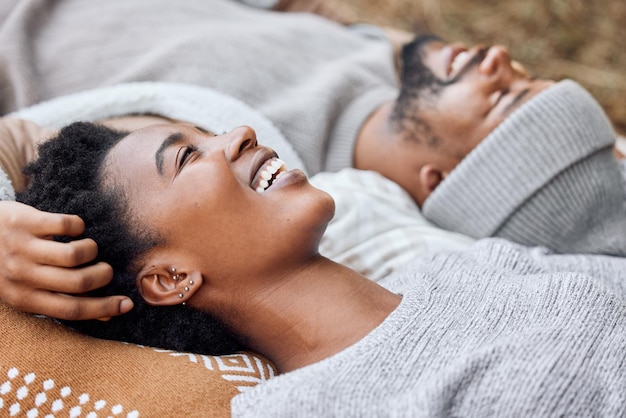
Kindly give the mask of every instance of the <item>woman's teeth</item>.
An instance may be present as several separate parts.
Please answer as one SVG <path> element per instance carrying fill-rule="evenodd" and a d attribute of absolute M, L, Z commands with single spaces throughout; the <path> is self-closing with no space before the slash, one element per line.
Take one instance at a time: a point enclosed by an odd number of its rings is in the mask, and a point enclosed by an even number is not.
<path fill-rule="evenodd" d="M 263 168 L 261 173 L 259 177 L 260 181 L 258 185 L 255 190 L 259 193 L 262 193 L 270 187 L 276 179 L 277 179 L 287 170 L 286 165 L 283 161 L 277 158 L 273 158 L 270 163 L 266 164 Z"/>

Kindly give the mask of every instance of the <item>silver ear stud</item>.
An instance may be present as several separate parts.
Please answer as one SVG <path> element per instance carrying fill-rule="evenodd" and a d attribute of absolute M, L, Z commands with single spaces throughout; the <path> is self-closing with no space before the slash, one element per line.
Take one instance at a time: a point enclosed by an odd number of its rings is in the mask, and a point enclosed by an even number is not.
<path fill-rule="evenodd" d="M 186 277 L 188 275 L 184 274 L 177 274 L 173 276 L 173 280 L 175 281 L 179 281 L 181 279 Z M 189 280 L 188 285 L 184 287 L 184 292 L 188 292 L 190 291 L 190 286 L 194 285 L 194 280 Z M 178 294 L 178 297 L 182 299 L 184 297 L 184 293 L 182 293 L 182 292 Z M 186 305 L 186 302 L 182 302 L 181 305 Z M 173 272 L 175 271 L 174 267 L 173 269 L 172 267 Z"/>

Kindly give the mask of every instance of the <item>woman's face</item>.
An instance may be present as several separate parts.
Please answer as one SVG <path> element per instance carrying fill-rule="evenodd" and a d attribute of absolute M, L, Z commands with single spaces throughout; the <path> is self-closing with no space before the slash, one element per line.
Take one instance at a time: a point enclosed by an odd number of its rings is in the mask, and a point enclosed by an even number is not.
<path fill-rule="evenodd" d="M 172 257 L 172 262 L 199 269 L 208 279 L 237 278 L 271 273 L 307 259 L 317 254 L 317 246 L 328 222 L 334 214 L 334 203 L 329 195 L 311 186 L 300 170 L 287 170 L 271 149 L 258 145 L 255 132 L 250 127 L 240 127 L 226 134 L 215 136 L 185 124 L 153 126 L 135 131 L 119 142 L 107 156 L 104 175 L 105 185 L 122 188 L 130 209 L 138 223 L 156 231 L 164 240 L 155 250 Z"/>

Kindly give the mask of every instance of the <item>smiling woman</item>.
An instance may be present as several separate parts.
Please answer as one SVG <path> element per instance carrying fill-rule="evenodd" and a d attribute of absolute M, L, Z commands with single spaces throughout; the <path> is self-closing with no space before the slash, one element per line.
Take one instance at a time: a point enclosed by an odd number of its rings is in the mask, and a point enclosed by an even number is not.
<path fill-rule="evenodd" d="M 248 275 L 272 276 L 269 268 L 284 267 L 290 252 L 302 251 L 296 256 L 301 259 L 316 253 L 318 244 L 326 225 L 333 215 L 333 200 L 325 193 L 310 186 L 302 171 L 281 169 L 283 174 L 273 181 L 263 180 L 276 165 L 283 166 L 272 149 L 258 145 L 255 132 L 250 127 L 241 127 L 223 135 L 209 135 L 184 125 L 160 125 L 136 131 L 128 135 L 111 149 L 104 163 L 102 175 L 105 190 L 121 190 L 134 224 L 150 226 L 162 238 L 158 244 L 140 259 L 139 290 L 152 304 L 167 304 L 185 302 L 195 307 L 194 293 L 214 283 L 224 283 Z M 176 266 L 178 273 L 194 278 L 194 287 L 182 293 L 179 286 L 166 286 L 165 277 L 172 266 Z M 224 302 L 212 299 L 206 306 L 218 309 Z M 167 292 L 169 297 L 165 302 L 160 299 L 161 292 Z M 260 186 L 261 181 L 267 181 L 267 187 Z M 240 262 L 243 255 L 247 263 Z M 159 275 L 160 280 L 151 280 Z"/>
<path fill-rule="evenodd" d="M 149 304 L 170 306 L 188 302 L 200 289 L 210 288 L 208 284 L 228 282 L 230 277 L 244 277 L 248 274 L 270 275 L 265 266 L 284 265 L 289 248 L 304 252 L 298 258 L 317 253 L 317 245 L 334 209 L 332 200 L 327 194 L 310 186 L 301 170 L 288 171 L 273 150 L 258 145 L 255 131 L 248 127 L 241 127 L 223 135 L 213 135 L 185 125 L 157 125 L 130 133 L 114 131 L 94 124 L 76 123 L 61 130 L 57 138 L 44 144 L 40 150 L 40 159 L 25 170 L 31 177 L 31 187 L 18 198 L 43 210 L 77 214 L 90 226 L 85 235 L 102 245 L 99 260 L 109 262 L 117 272 L 127 272 L 137 276 L 137 287 L 142 296 L 133 298 L 137 307 L 145 299 Z M 163 340 L 169 334 L 152 329 L 149 340 L 129 334 L 108 334 L 109 330 L 120 330 L 116 325 L 96 322 L 74 323 L 75 327 L 100 336 L 160 346 L 172 346 L 176 349 L 217 354 L 240 347 L 226 334 L 226 341 L 192 338 L 180 342 Z M 128 275 L 122 274 L 108 292 L 129 293 Z M 211 300 L 209 313 L 215 315 L 223 304 L 218 300 Z M 275 180 L 263 188 L 260 184 L 268 175 Z M 176 277 L 187 279 L 172 281 L 171 268 L 177 269 Z M 298 246 L 292 247 L 297 238 L 293 231 L 303 238 Z M 273 236 L 273 246 L 267 246 L 267 236 Z M 267 232 L 262 232 L 263 226 L 272 226 Z M 145 305 L 136 315 L 144 315 Z M 194 299 L 189 301 L 189 306 L 196 306 Z M 298 218 L 305 221 L 295 227 Z M 251 229 L 260 233 L 250 236 Z M 67 161 L 74 162 L 64 170 Z M 133 329 L 151 328 L 145 325 Z M 248 262 L 241 263 L 242 255 Z"/>
<path fill-rule="evenodd" d="M 227 332 L 219 333 L 210 318 L 217 317 L 225 328 L 240 336 L 259 314 L 282 322 L 282 303 L 266 304 L 265 295 L 284 292 L 282 284 L 275 279 L 312 268 L 324 270 L 335 264 L 318 256 L 319 241 L 334 212 L 334 203 L 328 194 L 311 186 L 301 169 L 287 170 L 272 149 L 258 145 L 255 131 L 248 127 L 241 127 L 222 135 L 209 134 L 185 124 L 157 125 L 131 132 L 119 132 L 94 124 L 78 122 L 62 129 L 56 137 L 42 145 L 39 158 L 25 170 L 32 180 L 29 187 L 18 200 L 48 211 L 78 214 L 86 223 L 85 237 L 93 238 L 102 248 L 97 260 L 110 263 L 117 273 L 113 284 L 106 288 L 107 294 L 130 294 L 137 307 L 128 317 L 108 321 L 75 322 L 72 326 L 94 335 L 186 351 L 220 353 L 241 348 Z M 398 301 L 398 297 L 365 280 L 364 293 L 371 285 L 380 290 L 380 307 L 364 317 L 365 324 L 378 323 Z M 283 355 L 282 368 L 316 353 Z M 257 189 L 271 171 L 281 172 L 260 194 Z M 265 350 L 276 343 L 260 339 L 253 347 Z M 170 307 L 161 316 L 157 306 Z M 351 271 L 348 277 L 362 278 Z M 266 333 L 268 327 L 256 327 Z M 338 339 L 335 344 L 347 344 Z"/>
<path fill-rule="evenodd" d="M 81 123 L 71 125 L 60 132 L 56 140 L 45 144 L 40 149 L 41 158 L 27 169 L 25 173 L 32 173 L 32 184 L 19 199 L 35 204 L 40 208 L 62 213 L 80 213 L 91 226 L 86 235 L 100 244 L 99 259 L 109 261 L 117 272 L 117 278 L 109 287 L 96 291 L 94 295 L 117 294 L 128 294 L 135 302 L 136 309 L 124 319 L 112 318 L 109 323 L 98 321 L 84 321 L 68 322 L 75 328 L 100 337 L 147 344 L 160 347 L 165 346 L 191 351 L 219 353 L 231 352 L 242 347 L 208 316 L 193 312 L 191 316 L 183 315 L 177 306 L 169 310 L 166 315 L 156 315 L 151 307 L 143 303 L 137 292 L 133 276 L 123 272 L 135 258 L 158 243 L 161 239 L 155 229 L 141 229 L 128 218 L 129 210 L 124 194 L 114 188 L 103 189 L 100 185 L 102 176 L 101 169 L 108 152 L 129 133 L 120 132 L 94 125 Z M 164 327 L 169 327 L 170 320 L 179 325 L 168 332 L 161 332 Z M 64 241 L 76 238 L 57 237 Z M 63 164 L 69 160 L 73 164 Z"/>
<path fill-rule="evenodd" d="M 32 182 L 19 199 L 43 209 L 77 214 L 85 220 L 85 236 L 93 238 L 101 249 L 97 259 L 113 264 L 116 278 L 104 291 L 131 295 L 137 308 L 111 321 L 74 324 L 93 335 L 194 352 L 225 352 L 245 347 L 268 357 L 283 374 L 233 398 L 233 416 L 379 416 L 383 413 L 412 416 L 428 411 L 438 415 L 457 413 L 473 416 L 524 412 L 539 416 L 556 411 L 565 415 L 591 410 L 600 415 L 619 416 L 626 407 L 621 389 L 626 383 L 623 349 L 626 339 L 626 284 L 621 279 L 626 259 L 596 256 L 559 256 L 497 240 L 480 242 L 466 253 L 439 254 L 420 260 L 387 278 L 384 287 L 318 254 L 319 241 L 335 209 L 331 197 L 310 185 L 301 170 L 287 170 L 272 150 L 257 143 L 255 131 L 246 126 L 215 136 L 184 124 L 158 125 L 127 133 L 80 121 L 67 127 L 42 147 L 39 159 L 27 168 Z M 259 181 L 274 171 L 281 174 L 259 194 Z"/>

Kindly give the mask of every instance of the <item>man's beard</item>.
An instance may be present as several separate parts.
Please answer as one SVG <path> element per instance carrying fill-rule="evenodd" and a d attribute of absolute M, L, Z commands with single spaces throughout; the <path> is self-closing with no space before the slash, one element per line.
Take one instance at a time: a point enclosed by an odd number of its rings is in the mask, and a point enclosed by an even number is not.
<path fill-rule="evenodd" d="M 432 128 L 420 115 L 420 111 L 434 107 L 438 98 L 445 87 L 459 81 L 469 71 L 481 63 L 489 48 L 483 48 L 477 51 L 461 70 L 456 72 L 453 78 L 443 80 L 438 78 L 425 64 L 422 56 L 424 48 L 433 42 L 442 42 L 440 38 L 431 34 L 416 37 L 412 42 L 405 45 L 402 50 L 402 62 L 401 89 L 392 112 L 391 119 L 395 131 L 408 139 L 420 142 L 424 141 L 432 145 L 436 145 L 441 141 L 432 134 Z"/>
<path fill-rule="evenodd" d="M 404 96 L 408 99 L 415 100 L 421 96 L 430 95 L 436 95 L 443 84 L 424 63 L 422 57 L 422 51 L 424 47 L 433 42 L 440 41 L 440 37 L 430 34 L 417 37 L 403 48 L 402 53 L 402 63 L 401 88 L 400 99 Z"/>
<path fill-rule="evenodd" d="M 417 37 L 411 42 L 404 46 L 402 50 L 402 61 L 401 90 L 393 109 L 391 117 L 392 126 L 397 133 L 410 140 L 420 142 L 424 140 L 431 143 L 430 127 L 419 115 L 419 110 L 437 97 L 441 89 L 446 84 L 439 79 L 434 74 L 424 63 L 422 57 L 422 48 L 432 42 L 441 40 L 434 35 L 429 34 Z"/>

